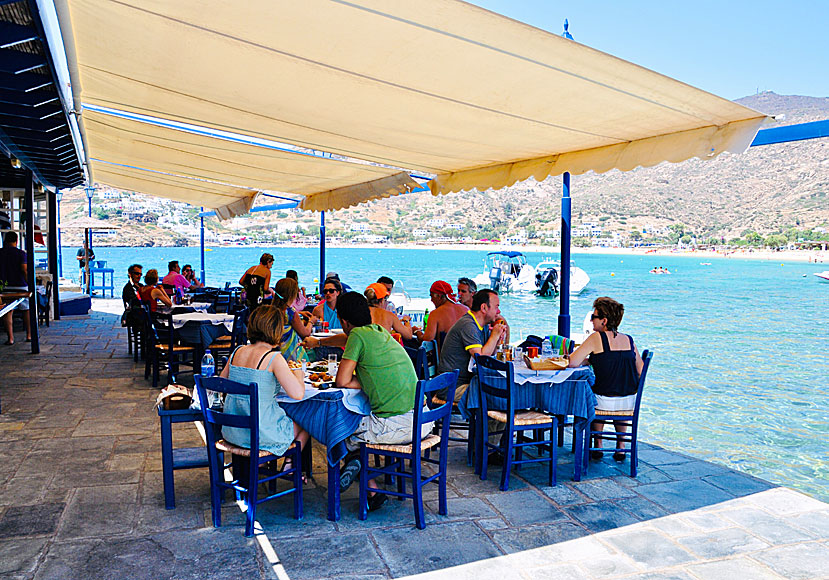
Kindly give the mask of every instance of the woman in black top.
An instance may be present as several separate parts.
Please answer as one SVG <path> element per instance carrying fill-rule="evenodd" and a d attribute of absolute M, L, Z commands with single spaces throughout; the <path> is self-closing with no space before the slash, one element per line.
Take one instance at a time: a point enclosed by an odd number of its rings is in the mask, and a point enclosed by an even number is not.
<path fill-rule="evenodd" d="M 260 259 L 260 263 L 248 269 L 238 282 L 245 288 L 247 305 L 251 312 L 261 304 L 264 298 L 272 296 L 272 291 L 270 287 L 271 269 L 274 262 L 274 257 L 268 253 L 264 253 Z"/>
<path fill-rule="evenodd" d="M 599 297 L 593 302 L 594 310 L 591 318 L 594 330 L 570 356 L 570 367 L 581 366 L 589 355 L 596 379 L 593 388 L 597 401 L 596 410 L 613 411 L 628 411 L 634 408 L 639 379 L 643 366 L 643 362 L 634 344 L 632 337 L 617 332 L 624 313 L 623 305 L 608 297 Z M 595 421 L 592 426 L 593 431 L 602 431 L 605 421 Z M 625 432 L 627 427 L 623 424 L 615 423 L 616 432 Z M 614 453 L 614 460 L 624 461 L 625 453 Z M 602 451 L 593 451 L 590 456 L 595 459 L 601 458 Z M 596 439 L 593 447 L 601 447 L 602 443 L 601 439 Z M 623 448 L 623 442 L 617 440 L 617 448 Z"/>

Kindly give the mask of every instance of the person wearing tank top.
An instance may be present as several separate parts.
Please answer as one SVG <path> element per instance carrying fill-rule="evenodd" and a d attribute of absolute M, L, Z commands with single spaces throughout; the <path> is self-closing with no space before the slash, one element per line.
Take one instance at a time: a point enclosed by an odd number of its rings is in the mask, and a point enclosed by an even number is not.
<path fill-rule="evenodd" d="M 588 357 L 595 375 L 595 383 L 593 387 L 597 402 L 596 408 L 605 411 L 626 411 L 634 409 L 639 377 L 643 367 L 643 362 L 631 336 L 617 332 L 624 313 L 623 305 L 609 297 L 599 297 L 594 301 L 591 319 L 594 331 L 585 340 L 570 356 L 569 367 L 580 367 Z M 594 421 L 591 427 L 595 431 L 603 430 L 605 421 Z M 618 433 L 626 432 L 627 428 L 625 424 L 616 422 L 614 426 Z M 617 452 L 613 454 L 615 461 L 623 462 L 627 454 Z M 601 459 L 602 451 L 591 451 L 591 459 Z M 602 447 L 602 440 L 596 438 L 592 447 Z M 623 442 L 617 441 L 617 447 L 622 448 Z"/>
<path fill-rule="evenodd" d="M 295 440 L 303 447 L 309 441 L 309 434 L 287 416 L 276 400 L 276 396 L 284 393 L 293 399 L 301 400 L 305 392 L 304 383 L 299 380 L 290 369 L 279 348 L 284 318 L 282 311 L 272 306 L 266 305 L 258 307 L 250 316 L 247 333 L 251 344 L 238 347 L 231 355 L 220 376 L 243 384 L 256 383 L 258 387 L 259 405 L 259 433 L 260 449 L 279 455 L 284 454 Z M 250 397 L 240 395 L 228 394 L 224 402 L 224 412 L 238 415 L 251 415 Z M 250 448 L 250 430 L 225 426 L 221 429 L 223 437 L 232 444 L 246 448 Z"/>

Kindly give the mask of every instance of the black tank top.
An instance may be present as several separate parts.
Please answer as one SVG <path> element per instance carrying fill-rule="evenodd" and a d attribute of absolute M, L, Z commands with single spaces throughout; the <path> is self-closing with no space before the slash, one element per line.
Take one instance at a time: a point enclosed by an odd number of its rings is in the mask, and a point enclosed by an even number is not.
<path fill-rule="evenodd" d="M 635 394 L 638 388 L 638 378 L 636 368 L 636 356 L 632 337 L 628 336 L 630 343 L 630 350 L 612 351 L 605 332 L 600 332 L 604 352 L 590 355 L 590 359 L 596 379 L 593 388 L 595 394 L 612 397 L 620 397 Z"/>
<path fill-rule="evenodd" d="M 250 311 L 252 311 L 262 303 L 265 292 L 265 277 L 255 274 L 246 273 L 243 282 L 243 287 L 245 288 L 247 305 Z"/>

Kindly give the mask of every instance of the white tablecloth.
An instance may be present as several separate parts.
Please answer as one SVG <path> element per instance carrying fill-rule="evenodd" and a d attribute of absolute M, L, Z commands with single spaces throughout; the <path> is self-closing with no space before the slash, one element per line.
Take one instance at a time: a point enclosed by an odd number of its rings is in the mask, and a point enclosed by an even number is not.
<path fill-rule="evenodd" d="M 172 319 L 174 329 L 180 329 L 188 322 L 208 322 L 213 325 L 224 325 L 231 327 L 234 319 L 234 315 L 222 314 L 215 314 L 200 312 L 181 314 L 173 315 Z"/>

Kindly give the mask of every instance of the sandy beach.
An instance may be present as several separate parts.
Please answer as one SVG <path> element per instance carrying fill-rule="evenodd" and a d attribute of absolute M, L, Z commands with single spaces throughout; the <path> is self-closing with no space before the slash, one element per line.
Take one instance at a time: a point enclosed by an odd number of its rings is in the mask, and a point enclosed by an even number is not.
<path fill-rule="evenodd" d="M 705 259 L 747 259 L 784 262 L 791 261 L 818 263 L 829 263 L 829 251 L 811 250 L 792 250 L 776 251 L 765 249 L 732 249 L 720 251 L 691 249 L 661 248 L 652 248 L 644 247 L 634 248 L 612 247 L 608 248 L 602 247 L 579 248 L 573 247 L 571 251 L 574 260 L 581 254 L 597 254 L 637 256 L 684 256 Z M 326 248 L 392 249 L 415 250 L 438 250 L 483 251 L 491 252 L 505 250 L 520 251 L 526 253 L 541 253 L 560 254 L 560 246 L 538 245 L 490 244 L 439 244 L 431 245 L 411 243 L 403 244 L 327 244 Z M 263 244 L 259 247 L 318 247 L 306 245 L 301 246 L 293 245 L 276 246 Z"/>

